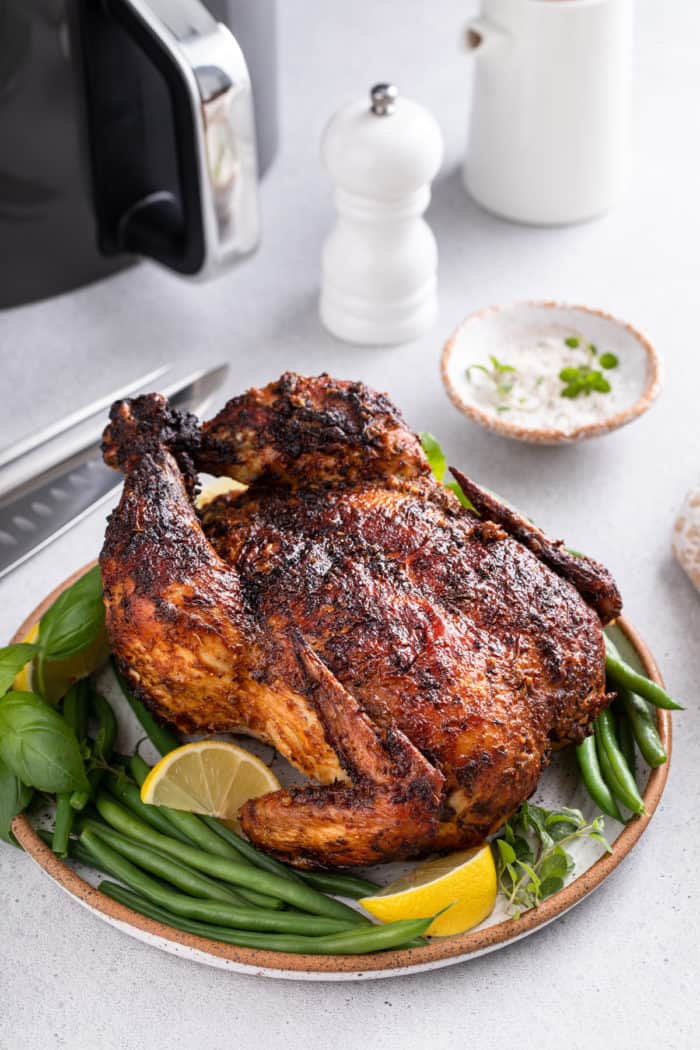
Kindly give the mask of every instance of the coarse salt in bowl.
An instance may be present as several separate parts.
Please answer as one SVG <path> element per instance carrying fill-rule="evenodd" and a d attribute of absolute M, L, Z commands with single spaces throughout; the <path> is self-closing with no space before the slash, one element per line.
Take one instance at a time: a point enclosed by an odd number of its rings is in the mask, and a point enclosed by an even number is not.
<path fill-rule="evenodd" d="M 535 301 L 485 309 L 468 316 L 445 345 L 440 366 L 447 393 L 458 409 L 478 424 L 510 438 L 540 444 L 565 444 L 604 434 L 630 422 L 646 411 L 661 390 L 661 367 L 656 351 L 645 337 L 629 325 L 600 310 L 545 301 Z M 559 378 L 563 368 L 573 378 L 568 382 Z"/>

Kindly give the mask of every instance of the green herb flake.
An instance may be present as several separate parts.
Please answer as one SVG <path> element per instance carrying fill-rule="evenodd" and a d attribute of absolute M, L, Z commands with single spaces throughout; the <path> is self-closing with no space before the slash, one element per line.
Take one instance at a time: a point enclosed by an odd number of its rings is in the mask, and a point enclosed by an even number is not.
<path fill-rule="evenodd" d="M 607 370 L 613 369 L 619 366 L 619 359 L 614 353 L 606 352 L 600 356 L 599 361 L 601 367 Z"/>
<path fill-rule="evenodd" d="M 586 366 L 576 367 L 564 367 L 559 374 L 559 379 L 565 384 L 560 393 L 561 397 L 574 399 L 580 395 L 589 396 L 594 391 L 605 393 L 610 392 L 611 388 L 609 381 L 605 378 L 600 370 L 591 369 Z"/>
<path fill-rule="evenodd" d="M 564 340 L 565 345 L 571 348 L 576 348 L 580 346 L 580 341 L 578 337 L 574 336 L 570 336 Z"/>
<path fill-rule="evenodd" d="M 466 367 L 465 374 L 468 381 L 472 383 L 472 373 L 477 372 L 483 373 L 491 381 L 502 404 L 509 398 L 514 386 L 514 381 L 509 381 L 503 377 L 517 375 L 517 370 L 511 365 L 500 361 L 493 355 L 488 355 L 491 363 L 491 369 L 482 364 L 473 364 Z M 499 404 L 497 411 L 502 410 Z"/>
<path fill-rule="evenodd" d="M 512 366 L 508 364 L 499 362 L 497 358 L 493 355 L 489 355 L 489 360 L 491 361 L 493 368 L 497 373 L 501 374 L 505 372 L 516 372 L 516 369 Z"/>

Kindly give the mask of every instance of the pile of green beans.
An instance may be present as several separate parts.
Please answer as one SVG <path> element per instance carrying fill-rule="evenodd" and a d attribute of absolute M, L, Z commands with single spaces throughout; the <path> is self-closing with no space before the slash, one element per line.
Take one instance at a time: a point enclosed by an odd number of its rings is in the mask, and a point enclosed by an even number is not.
<path fill-rule="evenodd" d="M 236 929 L 315 935 L 343 932 L 355 928 L 355 923 L 296 912 L 270 910 L 240 905 L 225 899 L 212 900 L 202 896 L 198 886 L 196 897 L 174 891 L 143 871 L 146 863 L 150 863 L 153 870 L 170 882 L 187 874 L 187 868 L 176 867 L 164 856 L 158 862 L 156 850 L 151 852 L 149 861 L 144 859 L 137 844 L 133 844 L 136 864 L 127 859 L 123 841 L 114 848 L 108 844 L 98 826 L 96 831 L 92 827 L 83 829 L 80 836 L 80 843 L 100 864 L 108 869 L 128 887 L 149 901 L 180 917 Z"/>
<path fill-rule="evenodd" d="M 205 874 L 231 884 L 238 890 L 251 890 L 284 902 L 309 913 L 356 923 L 367 923 L 366 919 L 357 912 L 341 902 L 326 896 L 306 884 L 258 869 L 246 862 L 212 854 L 196 846 L 188 846 L 156 831 L 102 791 L 96 799 L 97 810 L 105 822 L 128 838 L 159 851 L 169 857 Z"/>
<path fill-rule="evenodd" d="M 634 815 L 644 815 L 644 803 L 636 784 L 635 773 L 637 748 L 650 767 L 655 768 L 668 760 L 658 732 L 654 708 L 659 707 L 668 710 L 682 710 L 681 706 L 661 687 L 637 672 L 625 663 L 613 642 L 605 634 L 607 687 L 618 694 L 611 707 L 600 714 L 594 722 L 594 732 L 577 747 L 576 754 L 583 781 L 589 793 L 603 813 L 620 822 L 625 822 L 620 807 L 625 807 Z"/>
<path fill-rule="evenodd" d="M 89 687 L 87 681 L 83 680 L 71 685 L 63 701 L 63 717 L 74 733 L 82 747 L 85 742 L 87 731 L 88 705 L 88 695 Z M 59 856 L 67 855 L 69 838 L 72 828 L 76 810 L 71 804 L 72 791 L 57 795 L 55 822 L 52 848 Z"/>
<path fill-rule="evenodd" d="M 57 796 L 57 801 L 54 834 L 52 847 L 57 854 L 63 856 L 68 853 L 69 839 L 76 814 L 85 807 L 97 791 L 112 753 L 117 733 L 117 722 L 111 707 L 107 701 L 92 688 L 88 679 L 82 679 L 70 687 L 63 701 L 63 716 L 74 731 L 81 745 L 88 748 L 90 755 L 90 764 L 87 775 L 90 790 L 75 791 Z M 97 730 L 94 740 L 88 740 L 88 714 L 97 722 Z"/>
<path fill-rule="evenodd" d="M 333 934 L 316 936 L 255 933 L 242 930 L 228 928 L 174 916 L 166 910 L 151 904 L 142 897 L 113 883 L 103 881 L 100 885 L 100 890 L 111 898 L 146 916 L 178 929 L 204 937 L 239 946 L 291 953 L 316 954 L 362 954 L 395 948 L 417 947 L 424 943 L 422 937 L 433 918 L 401 920 L 379 926 L 365 926 Z"/>
<path fill-rule="evenodd" d="M 398 947 L 415 947 L 427 943 L 423 936 L 434 917 L 374 925 L 368 917 L 334 897 L 356 898 L 376 893 L 378 885 L 350 874 L 299 872 L 269 857 L 216 819 L 143 803 L 139 789 L 151 769 L 139 754 L 128 757 L 112 755 L 117 726 L 109 704 L 84 688 L 100 728 L 91 749 L 97 761 L 90 775 L 90 791 L 59 799 L 54 836 L 39 832 L 44 841 L 83 864 L 120 882 L 104 881 L 99 886 L 105 894 L 143 914 L 176 928 L 231 944 L 279 951 L 318 954 L 360 954 Z M 131 692 L 115 667 L 120 688 L 157 750 L 164 755 L 180 745 L 176 735 L 158 725 Z M 68 712 L 81 736 L 85 730 L 85 705 L 71 714 L 71 699 Z M 73 821 L 82 809 L 77 826 Z"/>

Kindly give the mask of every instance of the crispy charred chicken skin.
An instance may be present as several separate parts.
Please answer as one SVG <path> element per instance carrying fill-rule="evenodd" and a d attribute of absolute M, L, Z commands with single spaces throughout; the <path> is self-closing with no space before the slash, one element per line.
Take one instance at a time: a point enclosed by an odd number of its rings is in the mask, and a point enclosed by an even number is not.
<path fill-rule="evenodd" d="M 104 436 L 104 460 L 125 473 L 124 495 L 110 519 L 101 558 L 109 634 L 116 657 L 136 694 L 162 719 L 187 732 L 245 732 L 270 743 L 314 784 L 269 794 L 245 804 L 239 816 L 248 837 L 263 849 L 300 867 L 340 867 L 402 858 L 475 844 L 497 827 L 532 792 L 553 748 L 582 739 L 597 713 L 606 705 L 602 624 L 619 614 L 621 601 L 613 581 L 601 564 L 574 556 L 457 471 L 453 472 L 479 513 L 475 515 L 433 479 L 421 446 L 389 399 L 357 383 L 286 373 L 279 381 L 232 399 L 217 417 L 200 427 L 193 416 L 176 412 L 158 395 L 117 402 Z M 231 476 L 249 487 L 217 498 L 199 513 L 192 506 L 197 471 Z"/>

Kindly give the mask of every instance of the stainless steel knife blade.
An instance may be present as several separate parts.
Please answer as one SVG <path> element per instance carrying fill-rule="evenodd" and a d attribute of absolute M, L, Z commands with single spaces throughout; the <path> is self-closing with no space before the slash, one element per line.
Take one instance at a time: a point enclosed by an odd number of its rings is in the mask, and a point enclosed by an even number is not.
<path fill-rule="evenodd" d="M 120 475 L 105 465 L 101 458 L 99 443 L 93 442 L 84 449 L 15 490 L 0 502 L 0 580 L 82 520 L 107 500 L 121 483 Z M 163 390 L 175 407 L 203 413 L 212 394 L 221 384 L 229 368 L 225 364 L 196 372 Z"/>
<path fill-rule="evenodd" d="M 117 400 L 135 394 L 139 389 L 146 388 L 167 371 L 170 366 L 166 364 L 118 388 L 37 431 L 24 437 L 10 446 L 0 450 L 0 469 L 12 463 L 83 422 L 95 416 Z"/>

